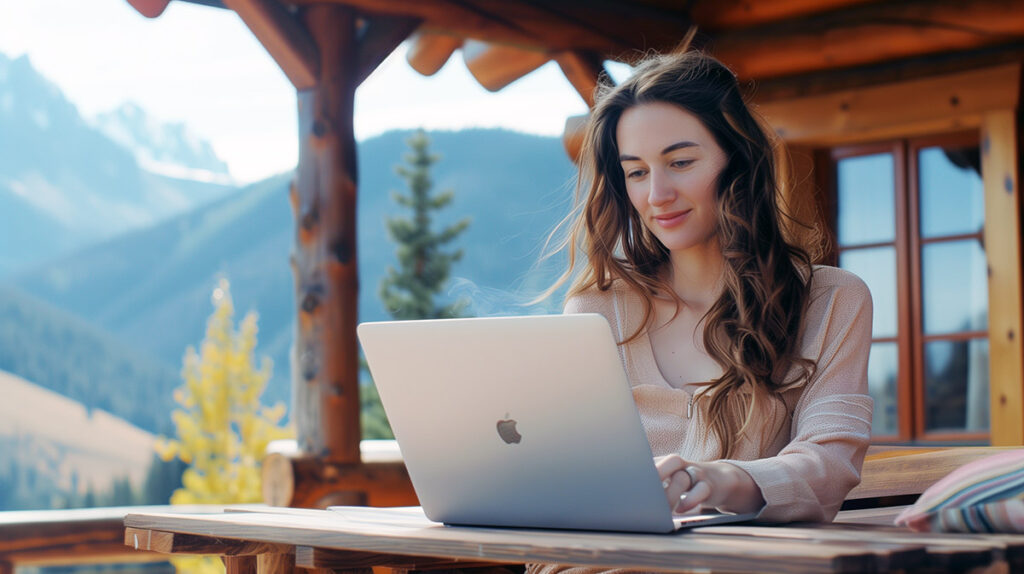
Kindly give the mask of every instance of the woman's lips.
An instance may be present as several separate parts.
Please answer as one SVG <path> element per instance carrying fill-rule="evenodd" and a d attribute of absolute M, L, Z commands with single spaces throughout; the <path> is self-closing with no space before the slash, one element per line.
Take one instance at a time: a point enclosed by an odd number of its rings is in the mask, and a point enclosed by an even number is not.
<path fill-rule="evenodd" d="M 668 228 L 676 226 L 682 223 L 693 210 L 684 210 L 686 211 L 681 211 L 653 216 L 658 225 L 664 228 Z"/>

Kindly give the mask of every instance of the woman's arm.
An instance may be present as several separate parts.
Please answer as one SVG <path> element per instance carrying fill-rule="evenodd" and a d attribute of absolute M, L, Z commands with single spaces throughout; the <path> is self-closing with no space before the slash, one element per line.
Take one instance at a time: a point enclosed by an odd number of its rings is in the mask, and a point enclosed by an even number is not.
<path fill-rule="evenodd" d="M 668 479 L 667 495 L 671 502 L 686 493 L 678 509 L 688 509 L 700 504 L 734 512 L 761 511 L 757 519 L 780 522 L 798 520 L 830 521 L 850 490 L 859 483 L 861 465 L 870 439 L 872 402 L 867 393 L 867 361 L 870 348 L 872 309 L 870 293 L 865 284 L 854 275 L 837 269 L 823 268 L 831 279 L 823 281 L 829 288 L 814 290 L 805 321 L 802 354 L 816 361 L 816 370 L 805 386 L 793 412 L 790 442 L 775 456 L 751 461 L 730 460 L 706 463 L 688 462 L 678 457 L 661 462 L 659 467 L 663 480 Z M 689 467 L 696 480 L 686 475 Z"/>

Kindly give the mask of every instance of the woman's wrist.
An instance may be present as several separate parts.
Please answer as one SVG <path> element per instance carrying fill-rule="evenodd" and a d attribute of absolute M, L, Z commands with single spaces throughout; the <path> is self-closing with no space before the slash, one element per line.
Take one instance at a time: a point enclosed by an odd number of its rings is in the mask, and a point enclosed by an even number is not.
<path fill-rule="evenodd" d="M 728 462 L 718 461 L 703 464 L 714 476 L 713 501 L 711 505 L 720 510 L 735 513 L 754 513 L 760 511 L 766 504 L 759 486 L 747 472 L 741 468 Z"/>

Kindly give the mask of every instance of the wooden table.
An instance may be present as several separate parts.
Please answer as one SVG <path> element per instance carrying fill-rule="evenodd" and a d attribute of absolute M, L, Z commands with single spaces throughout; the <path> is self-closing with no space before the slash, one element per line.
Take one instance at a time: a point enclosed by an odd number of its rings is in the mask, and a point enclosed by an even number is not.
<path fill-rule="evenodd" d="M 891 521 L 893 510 L 843 512 L 837 523 L 826 525 L 749 526 L 745 525 L 706 527 L 669 535 L 647 535 L 441 526 L 426 519 L 419 508 L 383 508 L 349 507 L 340 512 L 292 509 L 271 509 L 255 512 L 228 512 L 218 515 L 148 513 L 130 514 L 125 517 L 125 542 L 134 549 L 166 553 L 217 554 L 223 556 L 230 572 L 288 572 L 301 568 L 348 572 L 367 572 L 370 567 L 388 567 L 402 571 L 460 569 L 489 564 L 543 562 L 604 567 L 623 567 L 644 571 L 813 572 L 965 571 L 1024 572 L 1024 536 L 921 534 L 875 523 Z"/>

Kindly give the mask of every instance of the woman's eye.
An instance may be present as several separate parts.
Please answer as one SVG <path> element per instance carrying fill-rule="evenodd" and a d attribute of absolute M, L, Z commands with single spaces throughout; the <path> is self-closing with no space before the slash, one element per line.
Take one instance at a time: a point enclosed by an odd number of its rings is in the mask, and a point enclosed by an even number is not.
<path fill-rule="evenodd" d="M 695 161 L 691 159 L 686 159 L 684 160 L 674 160 L 671 164 L 672 167 L 679 168 L 687 167 Z"/>
<path fill-rule="evenodd" d="M 646 171 L 642 169 L 632 169 L 626 171 L 625 175 L 627 179 L 637 179 L 645 175 Z"/>

